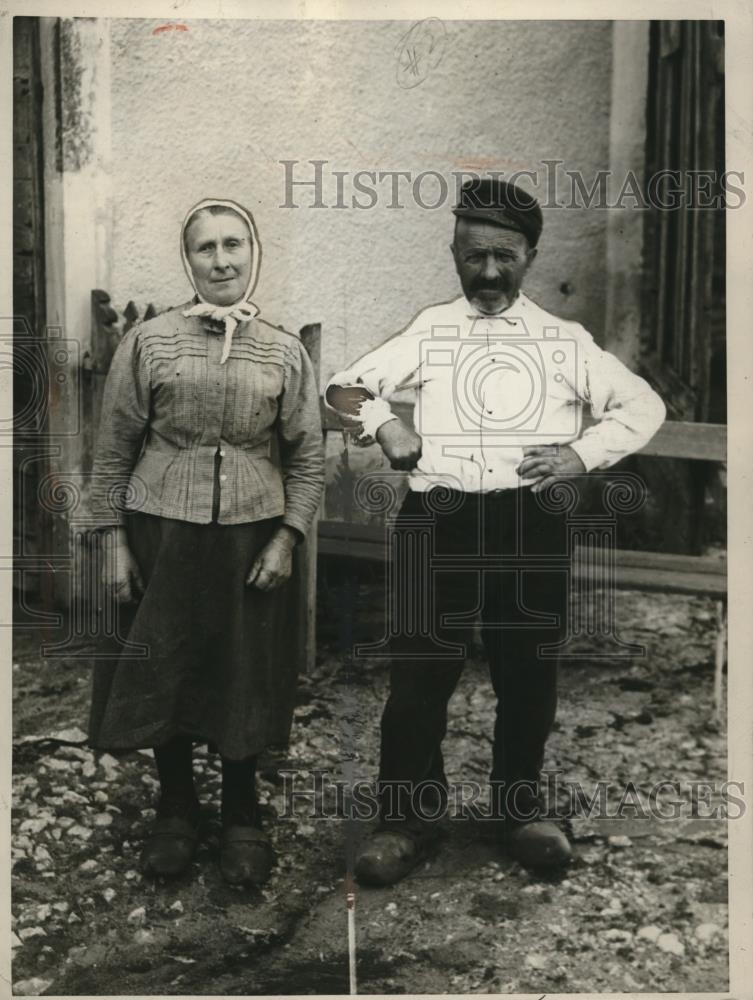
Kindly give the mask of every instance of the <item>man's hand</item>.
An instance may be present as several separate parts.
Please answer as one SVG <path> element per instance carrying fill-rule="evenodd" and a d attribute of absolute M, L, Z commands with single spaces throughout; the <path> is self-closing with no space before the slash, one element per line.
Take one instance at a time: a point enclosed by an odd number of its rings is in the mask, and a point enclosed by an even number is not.
<path fill-rule="evenodd" d="M 398 417 L 381 425 L 376 434 L 376 440 L 381 446 L 393 469 L 409 471 L 415 467 L 422 454 L 422 440 L 420 436 L 404 424 Z"/>
<path fill-rule="evenodd" d="M 297 536 L 294 530 L 284 524 L 261 551 L 254 562 L 246 579 L 246 585 L 252 585 L 263 591 L 270 591 L 278 588 L 288 580 L 292 573 L 292 552 L 297 540 Z"/>
<path fill-rule="evenodd" d="M 128 546 L 123 529 L 118 529 L 115 533 L 112 546 L 106 546 L 104 550 L 104 558 L 102 566 L 102 583 L 105 591 L 112 595 L 119 604 L 135 602 L 144 590 L 144 586 L 137 563 Z"/>
<path fill-rule="evenodd" d="M 521 478 L 537 480 L 530 488 L 533 493 L 540 492 L 560 478 L 586 473 L 585 466 L 576 452 L 568 445 L 546 445 L 542 446 L 532 446 L 524 448 L 524 458 L 517 468 L 517 472 Z"/>

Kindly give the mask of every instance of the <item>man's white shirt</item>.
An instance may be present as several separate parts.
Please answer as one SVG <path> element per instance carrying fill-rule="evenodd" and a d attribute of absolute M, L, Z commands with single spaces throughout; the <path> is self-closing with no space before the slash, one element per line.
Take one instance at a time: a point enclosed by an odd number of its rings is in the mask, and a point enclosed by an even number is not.
<path fill-rule="evenodd" d="M 491 317 L 478 313 L 464 296 L 422 310 L 407 328 L 332 377 L 328 385 L 365 385 L 376 398 L 363 404 L 359 415 L 365 437 L 374 437 L 383 423 L 395 418 L 388 403 L 394 397 L 415 402 L 414 425 L 422 440 L 422 456 L 408 479 L 412 490 L 422 491 L 444 484 L 471 493 L 518 487 L 532 481 L 520 478 L 515 471 L 523 456 L 523 448 L 530 445 L 570 444 L 588 470 L 606 468 L 643 447 L 657 431 L 665 417 L 665 405 L 650 386 L 611 354 L 601 349 L 582 325 L 552 315 L 521 293 L 507 309 Z M 583 412 L 589 410 L 596 423 L 583 429 Z"/>

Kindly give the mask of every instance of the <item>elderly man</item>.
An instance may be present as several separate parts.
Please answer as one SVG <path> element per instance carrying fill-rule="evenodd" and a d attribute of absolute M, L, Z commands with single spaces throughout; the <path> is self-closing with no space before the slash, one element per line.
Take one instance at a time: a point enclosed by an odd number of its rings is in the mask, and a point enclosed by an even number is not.
<path fill-rule="evenodd" d="M 441 745 L 447 727 L 447 705 L 463 667 L 465 629 L 478 613 L 497 704 L 491 776 L 493 815 L 504 848 L 522 863 L 534 867 L 561 866 L 571 858 L 569 842 L 557 826 L 541 817 L 538 787 L 545 746 L 556 712 L 556 646 L 564 633 L 567 599 L 566 575 L 552 566 L 552 556 L 567 553 L 564 517 L 548 488 L 559 479 L 609 467 L 648 442 L 664 420 L 665 406 L 648 384 L 595 344 L 582 325 L 549 314 L 521 292 L 521 284 L 536 255 L 543 223 L 540 207 L 532 196 L 506 182 L 476 179 L 463 185 L 457 208 L 452 252 L 463 294 L 452 301 L 423 309 L 406 329 L 333 377 L 326 392 L 330 406 L 360 421 L 362 440 L 376 440 L 394 468 L 409 471 L 409 490 L 395 523 L 396 536 L 408 537 L 418 525 L 433 524 L 433 546 L 429 558 L 415 563 L 409 586 L 416 604 L 429 608 L 427 628 L 406 627 L 392 638 L 390 692 L 381 723 L 380 826 L 359 848 L 355 873 L 362 882 L 388 885 L 403 877 L 426 855 L 446 791 Z M 415 431 L 390 411 L 389 398 L 407 388 L 415 393 Z M 586 405 L 597 422 L 583 432 L 579 416 Z"/>

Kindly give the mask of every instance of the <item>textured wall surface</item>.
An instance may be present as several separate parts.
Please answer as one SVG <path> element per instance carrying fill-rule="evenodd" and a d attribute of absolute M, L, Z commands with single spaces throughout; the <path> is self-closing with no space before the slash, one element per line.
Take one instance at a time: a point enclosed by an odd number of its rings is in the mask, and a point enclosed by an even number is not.
<path fill-rule="evenodd" d="M 235 197 L 254 212 L 265 251 L 256 298 L 265 316 L 292 329 L 316 320 L 324 324 L 323 365 L 325 375 L 405 325 L 422 306 L 457 295 L 458 287 L 448 247 L 452 234 L 451 200 L 435 211 L 416 206 L 409 188 L 400 187 L 403 209 L 391 208 L 391 181 L 376 184 L 381 199 L 370 211 L 350 207 L 356 171 L 437 170 L 452 182 L 451 171 L 541 169 L 541 160 L 556 159 L 591 178 L 608 164 L 612 26 L 607 22 L 446 22 L 443 57 L 421 84 L 406 90 L 397 83 L 397 52 L 408 22 L 186 22 L 187 30 L 155 31 L 160 22 L 137 19 L 111 22 L 114 198 L 113 299 L 121 308 L 129 298 L 164 307 L 186 299 L 190 291 L 180 264 L 177 242 L 182 215 L 191 204 L 206 196 Z M 546 209 L 544 235 L 526 288 L 539 303 L 559 314 L 580 319 L 601 342 L 604 336 L 606 220 L 604 211 Z M 297 209 L 285 208 L 284 159 L 299 160 L 295 178 L 312 177 L 311 159 L 325 160 L 323 195 L 328 206 L 336 202 L 334 170 L 348 171 L 343 190 L 347 208 L 311 208 L 312 192 L 296 189 Z M 437 197 L 429 180 L 420 189 L 427 203 Z"/>

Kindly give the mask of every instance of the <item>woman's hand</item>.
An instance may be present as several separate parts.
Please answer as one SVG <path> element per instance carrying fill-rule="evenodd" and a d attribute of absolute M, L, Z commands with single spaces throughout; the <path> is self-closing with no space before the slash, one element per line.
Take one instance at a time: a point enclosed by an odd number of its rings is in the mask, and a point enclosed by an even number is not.
<path fill-rule="evenodd" d="M 124 530 L 119 528 L 115 531 L 112 544 L 104 546 L 104 557 L 102 569 L 102 583 L 106 593 L 114 597 L 118 603 L 128 603 L 135 602 L 144 590 L 144 586 L 137 563 L 128 546 Z"/>
<path fill-rule="evenodd" d="M 246 580 L 246 585 L 252 585 L 263 591 L 270 591 L 278 588 L 290 578 L 292 571 L 292 552 L 298 537 L 293 528 L 283 525 L 261 551 L 252 566 Z"/>

